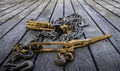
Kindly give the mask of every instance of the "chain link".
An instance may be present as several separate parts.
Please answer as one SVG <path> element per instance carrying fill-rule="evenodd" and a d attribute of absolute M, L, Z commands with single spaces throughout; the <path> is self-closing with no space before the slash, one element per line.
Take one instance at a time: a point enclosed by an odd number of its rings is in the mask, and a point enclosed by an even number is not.
<path fill-rule="evenodd" d="M 84 31 L 83 32 L 83 27 L 88 26 L 88 24 L 86 24 L 85 20 L 81 18 L 83 17 L 81 16 L 77 13 L 73 13 L 75 14 L 72 14 L 68 16 L 62 18 L 58 18 L 57 20 L 52 22 L 54 26 L 55 25 L 64 25 L 64 24 L 68 26 L 70 28 L 68 29 L 72 31 L 68 33 L 61 34 L 55 31 L 40 31 L 36 33 L 33 39 L 34 40 L 29 41 L 32 42 L 36 42 L 38 39 L 40 35 L 45 37 L 52 38 L 50 39 L 55 40 L 59 38 L 60 41 L 68 41 L 72 39 L 77 39 L 81 37 Z M 26 55 L 21 53 L 20 52 L 16 50 L 14 54 L 4 65 L 5 71 L 17 71 L 15 70 L 19 71 L 23 71 L 27 70 L 32 69 L 34 64 L 33 63 L 32 61 L 28 61 L 28 60 L 23 62 L 19 64 L 16 63 L 17 60 L 23 58 L 25 59 L 32 58 L 33 54 L 33 53 L 32 51 L 28 51 L 27 50 Z M 54 60 L 59 64 L 60 64 L 59 62 L 63 63 L 61 65 L 65 64 L 66 62 L 65 58 L 66 58 L 65 56 L 61 56 L 61 58 Z M 19 70 L 22 66 L 23 68 L 20 70 Z M 71 58 L 72 58 L 72 57 L 70 54 Z"/>

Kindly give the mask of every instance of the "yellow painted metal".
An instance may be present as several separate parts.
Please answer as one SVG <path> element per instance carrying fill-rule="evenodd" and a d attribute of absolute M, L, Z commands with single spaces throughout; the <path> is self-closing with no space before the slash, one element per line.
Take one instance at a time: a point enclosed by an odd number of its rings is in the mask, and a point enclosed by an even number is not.
<path fill-rule="evenodd" d="M 27 29 L 36 30 L 41 30 L 44 31 L 42 30 L 47 31 L 55 31 L 57 28 L 54 27 L 51 23 L 47 22 L 40 22 L 28 20 L 26 23 L 26 27 Z M 63 24 L 65 25 L 61 25 L 60 28 L 63 32 L 63 33 L 67 33 L 71 31 L 70 30 L 67 25 Z"/>
<path fill-rule="evenodd" d="M 108 35 L 99 36 L 92 38 L 90 38 L 82 40 L 73 40 L 66 42 L 31 42 L 28 44 L 28 48 L 26 49 L 29 49 L 36 53 L 41 53 L 54 52 L 58 52 L 58 57 L 61 58 L 59 57 L 63 56 L 68 60 L 73 60 L 73 53 L 74 49 L 78 48 L 83 47 L 92 43 L 105 39 L 111 37 L 111 34 L 106 34 Z M 25 47 L 21 47 L 23 46 L 19 44 L 14 47 L 14 52 L 16 52 L 16 51 L 24 54 L 27 50 L 23 48 Z M 65 47 L 63 48 L 56 48 L 58 49 L 52 48 L 42 48 L 43 46 L 47 46 L 48 45 L 62 45 Z M 31 49 L 35 47 L 36 47 L 38 48 L 35 49 Z"/>
<path fill-rule="evenodd" d="M 63 46 L 68 47 L 75 46 L 75 48 L 80 47 L 82 47 L 95 42 L 108 38 L 112 35 L 111 34 L 107 34 L 107 35 L 100 36 L 92 38 L 90 38 L 82 40 L 73 40 L 66 42 L 56 42 L 58 41 L 54 42 L 33 42 L 29 43 L 29 46 L 34 46 L 35 45 L 39 47 L 39 46 L 52 45 L 65 45 Z"/>
<path fill-rule="evenodd" d="M 85 46 L 92 43 L 105 39 L 110 37 L 112 35 L 110 34 L 106 34 L 108 35 L 99 36 L 92 38 L 90 38 L 82 40 L 73 40 L 66 42 L 30 42 L 28 45 L 29 49 L 32 49 L 34 47 L 39 47 L 35 50 L 31 50 L 34 52 L 54 52 L 67 51 L 72 51 L 76 48 L 84 47 Z M 39 48 L 42 46 L 47 46 L 48 45 L 64 45 L 64 48 L 52 49 L 54 48 Z M 15 47 L 18 48 L 18 46 Z"/>
<path fill-rule="evenodd" d="M 72 59 L 73 61 L 73 53 L 74 49 L 78 48 L 83 47 L 92 43 L 105 39 L 111 37 L 111 34 L 106 34 L 108 35 L 99 36 L 95 37 L 82 40 L 73 40 L 66 42 L 31 42 L 28 44 L 28 48 L 26 49 L 28 49 L 35 53 L 42 53 L 53 52 L 57 52 L 58 54 L 58 58 L 61 58 L 62 57 L 66 59 L 71 61 Z M 20 44 L 16 45 L 14 48 L 14 51 L 16 51 L 24 54 L 25 53 L 28 51 L 21 46 L 23 45 L 18 45 Z M 52 48 L 42 48 L 43 46 L 47 46 L 48 45 L 64 45 L 64 48 L 56 48 L 58 49 Z M 31 49 L 35 47 L 36 47 L 38 48 L 35 49 Z M 55 61 L 58 63 L 60 62 Z"/>
<path fill-rule="evenodd" d="M 26 22 L 26 28 L 34 30 L 55 30 L 55 28 L 51 28 L 51 23 L 46 22 L 42 22 L 32 21 L 30 20 Z"/>

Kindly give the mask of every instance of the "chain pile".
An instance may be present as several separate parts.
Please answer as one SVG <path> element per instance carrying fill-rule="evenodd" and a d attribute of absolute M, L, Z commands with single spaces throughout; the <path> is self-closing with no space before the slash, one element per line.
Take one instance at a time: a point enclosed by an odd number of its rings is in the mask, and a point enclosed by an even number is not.
<path fill-rule="evenodd" d="M 60 18 L 55 21 L 53 21 L 53 25 L 64 25 L 62 24 L 68 25 L 68 26 L 71 31 L 72 32 L 70 32 L 66 34 L 67 33 L 62 34 L 54 31 L 39 31 L 37 35 L 35 35 L 35 38 L 30 42 L 34 41 L 37 41 L 40 35 L 42 35 L 42 36 L 50 38 L 54 40 L 59 39 L 61 41 L 68 41 L 72 39 L 76 39 L 80 38 L 84 31 L 83 32 L 83 27 L 85 27 L 89 25 L 87 24 L 86 23 L 84 19 L 82 19 L 82 18 L 79 14 L 75 13 L 73 14 L 72 14 L 63 18 Z M 18 65 L 16 61 L 20 60 L 18 59 L 23 59 L 27 60 L 33 57 L 33 56 L 32 52 L 28 52 L 24 53 L 24 55 L 20 52 L 18 51 L 21 49 L 15 50 L 13 49 L 15 52 L 11 58 L 6 62 L 4 66 L 5 70 L 6 71 L 17 71 L 15 70 L 20 71 L 27 71 L 33 68 L 34 65 L 32 61 L 25 61 L 19 64 Z"/>
<path fill-rule="evenodd" d="M 60 25 L 64 25 L 62 24 L 68 25 L 68 26 L 71 31 L 72 32 L 61 34 L 54 31 L 42 31 L 40 32 L 42 36 L 44 36 L 52 39 L 53 40 L 59 39 L 61 41 L 67 41 L 72 39 L 76 39 L 80 38 L 83 33 L 83 27 L 85 27 L 89 25 L 87 24 L 86 23 L 84 19 L 82 19 L 82 18 L 79 14 L 75 13 L 74 13 L 70 15 L 62 18 L 59 18 L 55 21 L 53 21 L 53 24 L 57 25 L 55 24 Z"/>
<path fill-rule="evenodd" d="M 82 18 L 79 14 L 75 13 L 71 15 L 64 18 L 63 19 L 63 20 L 67 26 L 68 24 L 71 30 L 72 28 L 72 32 L 71 32 L 67 34 L 63 34 L 60 38 L 61 41 L 65 41 L 66 40 L 67 41 L 72 39 L 76 39 L 80 38 L 83 33 L 83 27 L 85 27 L 89 25 L 87 24 L 86 23 L 84 19 L 82 19 Z"/>

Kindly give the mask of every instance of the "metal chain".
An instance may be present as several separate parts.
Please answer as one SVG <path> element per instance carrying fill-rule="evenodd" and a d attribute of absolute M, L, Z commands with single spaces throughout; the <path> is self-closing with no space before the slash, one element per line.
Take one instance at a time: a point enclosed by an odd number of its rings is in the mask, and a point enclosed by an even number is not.
<path fill-rule="evenodd" d="M 32 61 L 31 61 L 27 59 L 31 59 L 33 56 L 33 52 L 31 50 L 27 50 L 27 52 L 23 54 L 21 52 L 20 53 L 18 48 L 18 50 L 14 50 L 13 48 L 14 53 L 13 51 L 13 56 L 8 60 L 6 62 L 3 66 L 4 67 L 4 71 L 28 71 L 32 69 L 34 65 Z M 39 32 L 35 33 L 35 34 L 33 38 L 34 39 L 29 42 L 36 42 L 38 39 L 40 35 L 40 32 Z M 19 63 L 16 63 L 20 61 L 17 61 L 21 59 L 25 59 L 25 61 L 22 61 L 24 62 L 17 64 Z M 28 46 L 29 45 L 24 45 L 21 43 L 19 44 L 22 45 L 24 47 Z"/>
<path fill-rule="evenodd" d="M 26 54 L 17 53 L 13 54 L 13 56 L 8 60 L 7 61 L 4 65 L 5 66 L 3 66 L 5 71 L 17 71 L 15 70 L 20 71 L 25 71 L 33 68 L 34 65 L 33 62 L 29 61 L 29 60 L 21 62 L 23 63 L 18 64 L 15 62 L 19 62 L 17 61 L 23 58 L 24 59 L 29 59 L 33 57 L 33 53 L 30 51 L 30 52 L 27 53 L 32 53 L 32 54 L 29 55 L 29 54 L 24 55 Z"/>
<path fill-rule="evenodd" d="M 55 25 L 64 25 L 64 24 L 68 26 L 70 28 L 68 29 L 72 31 L 71 32 L 66 34 L 67 33 L 62 33 L 62 35 L 59 35 L 59 33 L 55 31 L 41 31 L 38 33 L 42 36 L 49 38 L 53 40 L 55 40 L 59 38 L 60 38 L 61 41 L 69 40 L 74 39 L 80 38 L 84 31 L 83 32 L 83 27 L 89 26 L 88 25 L 82 17 L 82 15 L 81 17 L 78 13 L 74 13 L 70 15 L 62 18 L 58 18 L 55 22 L 53 19 L 52 24 Z"/>
<path fill-rule="evenodd" d="M 83 27 L 88 26 L 88 23 L 87 25 L 84 19 L 82 19 L 82 18 L 79 14 L 75 13 L 73 14 L 72 14 L 63 18 L 59 18 L 55 21 L 53 21 L 53 25 L 56 24 L 61 25 L 66 24 L 64 25 L 68 25 L 69 29 L 70 27 L 71 32 L 67 34 L 63 33 L 65 34 L 60 35 L 55 31 L 40 31 L 35 34 L 33 40 L 29 41 L 32 42 L 36 42 L 38 39 L 40 35 L 46 37 L 50 38 L 54 40 L 58 39 L 58 37 L 60 41 L 68 41 L 72 39 L 76 39 L 80 38 L 84 31 L 83 32 Z M 17 50 L 16 50 L 13 56 L 6 62 L 4 66 L 5 70 L 6 71 L 17 71 L 15 70 L 19 71 L 23 71 L 27 70 L 32 69 L 34 65 L 32 61 L 28 61 L 28 60 L 23 62 L 19 64 L 16 63 L 17 60 L 21 58 L 28 59 L 28 58 L 32 58 L 33 54 L 33 53 L 32 51 L 26 52 L 26 55 L 21 53 Z M 65 58 L 63 58 L 63 55 L 62 57 L 63 59 L 62 59 L 59 61 L 60 60 L 55 60 L 59 62 L 60 62 L 62 61 L 64 62 L 62 62 L 63 64 L 67 61 L 64 61 L 63 60 L 65 60 Z M 25 46 L 24 44 L 23 46 L 25 47 Z M 26 47 L 27 46 L 29 45 L 26 45 Z M 61 63 L 59 63 L 57 63 L 59 64 Z M 23 69 L 20 69 L 21 68 Z"/>
<path fill-rule="evenodd" d="M 61 37 L 60 35 L 60 41 L 68 41 L 72 39 L 77 39 L 81 37 L 84 31 L 83 28 L 84 27 L 88 26 L 88 24 L 84 21 L 86 20 L 82 19 L 82 15 L 81 17 L 78 13 L 75 13 L 71 14 L 71 15 L 66 17 L 60 20 L 62 20 L 66 23 L 65 24 L 69 25 L 69 26 L 72 30 L 73 31 L 67 34 L 63 34 Z"/>

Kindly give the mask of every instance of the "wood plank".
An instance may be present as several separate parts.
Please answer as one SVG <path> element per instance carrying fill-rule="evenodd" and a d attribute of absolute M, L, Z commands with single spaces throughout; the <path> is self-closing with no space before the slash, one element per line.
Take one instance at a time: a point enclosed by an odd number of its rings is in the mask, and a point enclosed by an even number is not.
<path fill-rule="evenodd" d="M 74 61 L 67 65 L 65 70 L 68 71 L 96 71 L 96 68 L 91 56 L 91 55 L 87 46 L 85 47 L 76 49 L 74 52 Z M 87 18 L 86 14 L 82 8 L 77 1 L 78 0 L 72 0 L 73 6 L 74 4 L 75 12 L 82 16 L 85 20 L 88 20 L 89 15 Z M 78 39 L 84 39 L 83 35 L 81 38 Z M 89 28 L 90 27 L 87 27 L 83 29 Z"/>
<path fill-rule="evenodd" d="M 90 6 L 100 15 L 112 25 L 116 30 L 120 31 L 119 27 L 120 29 L 118 22 L 120 22 L 119 18 L 120 19 L 119 17 L 115 17 L 117 16 L 113 14 L 107 10 L 103 8 L 99 5 L 92 1 L 87 1 L 87 2 L 89 5 Z M 89 2 L 91 3 L 88 3 Z"/>
<path fill-rule="evenodd" d="M 111 71 L 109 70 L 113 71 L 116 70 L 114 71 L 119 71 L 120 69 L 118 67 L 120 63 L 118 62 L 120 62 L 119 57 L 120 59 L 120 56 L 116 51 L 114 48 L 114 46 L 109 42 L 110 41 L 106 39 L 106 40 L 101 41 L 94 44 L 90 45 L 90 48 L 94 57 L 96 62 L 97 62 L 97 64 L 99 71 Z M 94 19 L 91 20 L 88 20 L 90 24 L 89 29 L 87 27 L 85 30 L 85 34 L 86 38 L 93 37 L 101 35 L 103 35 L 102 31 L 95 25 L 100 23 L 95 23 Z M 88 13 L 91 11 L 92 12 L 90 9 L 90 8 L 83 0 L 79 0 L 79 1 Z M 90 0 L 91 2 L 93 1 L 91 0 Z M 93 17 L 93 14 L 92 15 Z"/>
<path fill-rule="evenodd" d="M 74 12 L 71 5 L 70 0 L 65 0 L 65 16 L 67 16 L 74 13 Z"/>
<path fill-rule="evenodd" d="M 57 54 L 55 53 L 35 53 L 33 58 L 31 59 L 30 59 L 35 65 L 34 69 L 30 71 L 33 71 L 80 71 L 118 71 L 120 70 L 119 65 L 120 67 L 120 47 L 119 49 L 120 43 L 119 45 L 120 39 L 120 27 L 119 23 L 120 21 L 120 17 L 114 14 L 112 10 L 112 9 L 107 9 L 107 8 L 116 8 L 112 6 L 112 7 L 110 6 L 113 5 L 111 4 L 117 4 L 113 6 L 120 6 L 119 3 L 115 2 L 120 0 L 115 0 L 114 3 L 112 3 L 114 1 L 109 1 L 111 5 L 103 1 L 99 1 L 95 0 L 101 4 L 101 2 L 105 4 L 106 5 L 100 5 L 92 0 L 58 0 L 58 3 L 57 0 L 45 0 L 44 2 L 40 0 L 37 1 L 40 1 L 36 3 L 28 8 L 27 7 L 29 3 L 33 4 L 30 1 L 27 5 L 26 8 L 27 9 L 22 12 L 17 12 L 20 14 L 16 14 L 12 19 L 8 19 L 8 21 L 4 23 L 4 24 L 0 26 L 0 34 L 1 38 L 0 39 L 0 65 L 0 71 L 3 71 L 3 64 L 5 64 L 6 60 L 10 58 L 12 56 L 11 47 L 17 44 L 17 43 L 22 42 L 23 44 L 27 44 L 32 40 L 34 36 L 37 31 L 26 31 L 25 24 L 26 20 L 28 20 L 32 18 L 38 21 L 46 21 L 50 22 L 53 18 L 55 20 L 59 17 L 61 17 L 69 15 L 75 12 L 79 13 L 85 19 L 88 24 L 89 22 L 89 26 L 84 29 L 85 30 L 84 37 L 83 35 L 80 39 L 95 37 L 100 35 L 109 34 L 109 33 L 112 34 L 112 37 L 110 38 L 79 49 L 75 50 L 74 57 L 74 61 L 68 63 L 67 65 L 63 66 L 57 66 L 53 61 L 56 56 L 57 58 Z M 26 3 L 22 3 L 15 6 L 18 6 L 16 7 L 12 7 L 9 9 L 4 11 L 4 13 L 2 12 L 0 12 L 1 15 L 5 13 L 5 11 L 12 10 Z M 40 36 L 38 40 L 40 42 L 44 41 L 42 42 L 53 41 L 49 39 L 45 38 L 43 41 L 43 37 Z M 17 4 L 17 2 L 20 3 L 20 1 L 18 0 L 8 0 L 9 3 L 9 1 L 14 2 Z M 51 46 L 54 48 L 60 48 L 60 46 Z M 107 6 L 105 8 L 101 6 Z M 11 6 L 15 5 L 14 3 L 13 5 L 9 5 Z M 19 9 L 23 9 L 22 7 Z M 55 41 L 59 41 L 59 38 L 58 40 Z M 22 62 L 23 60 L 19 61 Z M 112 11 L 112 12 L 109 11 L 110 10 Z M 23 1 L 26 2 L 28 1 Z M 19 10 L 14 10 L 17 11 Z M 47 48 L 49 47 L 44 47 Z"/>
<path fill-rule="evenodd" d="M 24 6 L 26 4 L 30 2 L 32 0 L 28 0 L 22 3 L 18 4 L 15 6 L 4 11 L 0 12 L 0 17 L 4 16 L 9 13 L 16 10 L 16 12 L 18 8 L 19 10 L 19 8 Z"/>
<path fill-rule="evenodd" d="M 58 56 L 57 55 L 56 53 L 39 53 L 37 57 L 35 62 L 35 66 L 33 70 L 34 71 L 41 71 L 39 70 L 48 71 L 61 71 L 64 69 L 62 67 L 58 66 L 54 63 L 54 58 Z M 48 9 L 49 11 L 50 12 L 46 14 L 50 14 L 44 18 L 49 17 L 50 17 L 50 20 L 44 19 L 45 20 L 41 19 L 43 21 L 50 21 L 52 17 L 53 18 L 57 18 L 62 15 L 62 12 L 59 11 L 62 11 L 62 7 L 61 6 L 62 0 L 58 0 L 60 1 L 56 0 L 56 1 L 52 0 L 51 4 L 50 4 L 48 8 L 47 6 L 47 10 L 46 8 L 45 13 Z M 44 38 L 43 42 L 45 42 L 52 41 L 50 39 L 46 38 Z M 46 47 L 43 48 L 50 48 L 46 46 Z M 60 12 L 59 13 L 59 14 L 56 13 Z M 54 48 L 56 47 L 54 46 L 53 46 Z M 43 13 L 42 15 L 44 15 Z"/>
<path fill-rule="evenodd" d="M 109 0 L 110 1 L 106 0 L 102 0 L 105 2 L 116 7 L 120 9 L 120 3 L 117 3 L 113 1 Z"/>
<path fill-rule="evenodd" d="M 21 1 L 12 0 L 14 1 L 7 0 L 6 1 L 2 1 L 1 0 L 0 5 L 11 4 L 18 2 L 19 2 Z"/>
<path fill-rule="evenodd" d="M 49 3 L 51 1 L 46 0 L 48 1 L 45 1 L 37 8 L 27 17 L 26 17 L 24 21 L 23 19 L 23 23 L 22 21 L 21 25 L 26 26 L 23 24 L 27 21 L 25 20 L 28 20 L 32 18 L 37 20 L 43 11 Z M 27 34 L 23 35 L 21 34 L 22 37 L 18 40 L 14 41 L 11 42 L 17 42 L 15 44 L 11 45 L 12 46 L 8 48 L 10 48 L 8 52 L 8 54 L 11 50 L 11 47 L 16 44 L 20 42 L 24 44 L 28 44 L 28 42 L 29 42 L 34 38 L 35 32 L 36 31 L 29 31 L 27 32 L 23 31 L 25 32 L 21 31 L 22 32 Z M 2 71 L 3 69 L 3 64 L 7 63 L 5 61 L 2 65 L 0 70 Z M 6 58 L 6 60 L 10 58 L 11 55 L 12 57 L 12 53 L 10 56 L 10 53 L 8 58 Z M 18 34 L 19 36 L 19 33 L 15 33 Z M 34 60 L 34 59 L 35 58 L 31 59 Z M 18 32 L 20 32 L 19 30 Z M 18 27 L 18 29 L 19 29 L 19 28 Z M 23 28 L 22 27 L 22 29 L 23 29 Z M 25 31 L 25 28 L 24 29 Z M 41 37 L 40 38 L 41 40 Z M 13 38 L 12 37 L 12 39 L 13 39 Z M 7 54 L 7 53 L 6 52 L 6 54 Z"/>
<path fill-rule="evenodd" d="M 112 22 L 116 21 L 116 24 L 118 24 L 120 19 L 120 17 L 118 20 L 110 21 L 110 22 L 107 20 L 100 15 L 99 14 L 99 18 L 101 16 L 102 20 L 106 22 L 104 24 L 101 20 L 100 22 L 99 19 L 95 18 L 102 24 L 97 24 L 102 26 L 101 29 L 103 28 L 105 32 L 105 33 L 109 33 L 113 34 L 113 37 L 110 38 L 111 41 L 115 47 L 115 48 L 118 52 L 119 54 L 120 50 L 119 45 L 120 47 L 119 41 L 120 43 L 119 39 L 120 31 L 115 28 L 113 24 L 115 24 Z M 97 11 L 98 15 L 100 12 L 98 13 Z M 105 17 L 108 18 L 110 17 Z M 95 9 L 94 7 L 93 9 Z M 106 27 L 105 25 L 106 23 Z M 109 27 L 109 31 L 108 29 Z M 91 5 L 92 7 L 92 4 Z M 115 18 L 116 18 L 116 17 L 115 16 Z M 112 24 L 111 25 L 111 23 L 112 23 Z M 107 26 L 108 26 L 108 27 L 107 28 Z M 120 26 L 118 26 L 118 27 L 119 27 Z"/>
<path fill-rule="evenodd" d="M 20 23 L 21 21 L 22 20 L 31 13 L 34 9 L 35 8 L 40 5 L 38 4 L 40 3 L 36 2 L 28 8 L 26 9 L 22 12 L 18 14 L 14 17 L 12 18 L 8 21 L 2 25 L 0 27 L 0 39 L 3 37 L 11 30 L 17 25 L 18 25 L 19 21 Z"/>
<path fill-rule="evenodd" d="M 19 25 L 18 25 L 13 29 L 5 36 L 0 40 L 0 45 L 3 45 L 1 46 L 0 47 L 1 51 L 0 49 L 1 55 L 2 55 L 0 59 L 1 59 L 0 64 L 1 64 L 11 51 L 11 47 L 17 44 L 24 36 L 28 31 L 26 31 L 25 24 L 26 20 L 28 20 L 32 18 L 36 18 L 40 16 L 39 15 L 42 11 L 44 8 L 45 5 L 46 7 L 46 3 L 43 4 L 39 6 L 37 7 L 39 8 L 34 8 L 35 10 L 28 16 L 20 22 L 19 21 Z M 44 2 L 42 0 L 37 3 L 41 4 L 41 2 Z M 31 9 L 35 6 L 33 5 Z M 2 48 L 3 47 L 5 48 Z"/>
<path fill-rule="evenodd" d="M 85 55 L 86 55 L 86 52 L 88 54 L 89 52 L 88 50 L 86 50 L 87 47 L 84 47 L 84 48 L 78 49 L 74 51 L 74 61 L 70 63 L 67 64 L 65 68 L 65 71 L 80 71 L 80 70 L 85 71 L 88 70 L 89 68 L 84 68 L 86 66 L 87 67 L 89 65 L 89 63 L 86 63 L 86 61 L 89 61 L 89 57 L 88 60 L 84 60 L 87 59 L 86 56 L 85 56 L 85 58 L 83 57 L 83 54 L 85 53 Z M 75 11 L 74 10 L 72 7 L 70 1 L 66 1 L 68 3 L 67 9 L 68 9 L 69 13 L 66 12 L 65 14 L 69 14 L 70 13 L 70 14 L 73 13 L 73 10 L 74 12 L 77 12 L 75 8 Z M 90 69 L 94 71 L 94 66 L 93 66 L 93 69 Z M 84 39 L 82 36 L 80 39 Z M 84 64 L 86 65 L 84 66 Z M 65 11 L 66 11 L 66 8 Z M 90 57 L 90 56 L 87 56 Z M 69 9 L 68 8 L 69 7 Z M 70 10 L 72 10 L 70 11 Z M 82 60 L 82 59 L 84 59 Z M 76 4 L 75 4 L 76 5 Z M 78 9 L 77 9 L 78 10 Z M 71 11 L 72 11 L 72 12 Z M 71 13 L 70 12 L 71 12 Z M 84 62 L 84 63 L 83 63 Z M 92 65 L 91 65 L 92 66 Z"/>
<path fill-rule="evenodd" d="M 119 14 L 120 10 L 120 9 L 117 8 L 104 2 L 102 1 L 97 1 L 95 0 L 96 3 L 100 5 L 104 8 L 111 12 L 119 17 L 120 17 L 120 12 Z"/>
<path fill-rule="evenodd" d="M 7 5 L 9 4 L 5 5 L 7 4 L 3 5 L 0 5 L 0 12 L 4 11 L 17 5 L 18 4 L 23 3 L 25 1 L 23 0 L 21 2 L 17 3 L 13 4 L 15 3 L 11 4 Z"/>
<path fill-rule="evenodd" d="M 25 5 L 24 6 L 24 7 L 19 8 L 19 10 L 18 11 L 14 11 L 0 18 L 0 25 L 5 23 L 6 22 L 11 19 L 18 14 L 24 11 L 24 10 L 28 10 L 26 9 L 28 8 L 33 4 L 37 3 L 38 0 L 35 0 Z"/>
<path fill-rule="evenodd" d="M 58 0 L 58 2 L 56 6 L 54 12 L 53 10 L 53 15 L 51 17 L 50 21 L 54 20 L 54 21 L 58 19 L 58 18 L 62 18 L 63 16 L 63 0 Z"/>
<path fill-rule="evenodd" d="M 1 0 L 1 3 L 4 3 L 6 1 Z"/>
<path fill-rule="evenodd" d="M 113 0 L 114 2 L 119 3 L 120 3 L 120 1 L 118 0 Z"/>

